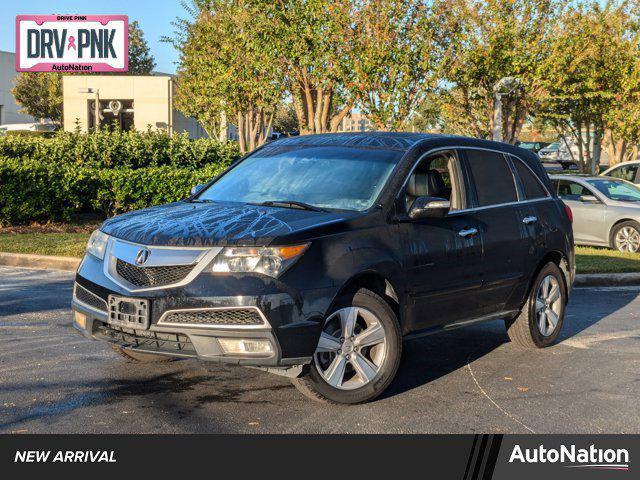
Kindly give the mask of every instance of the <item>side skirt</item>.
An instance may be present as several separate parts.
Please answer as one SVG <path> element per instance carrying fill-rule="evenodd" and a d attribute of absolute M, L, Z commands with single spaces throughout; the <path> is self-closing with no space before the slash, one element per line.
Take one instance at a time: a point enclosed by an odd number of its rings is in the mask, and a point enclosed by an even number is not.
<path fill-rule="evenodd" d="M 497 320 L 505 320 L 513 317 L 520 312 L 517 310 L 508 310 L 468 320 L 460 321 L 453 323 L 430 328 L 411 333 L 403 337 L 404 341 L 412 340 L 438 333 L 481 323 Z"/>

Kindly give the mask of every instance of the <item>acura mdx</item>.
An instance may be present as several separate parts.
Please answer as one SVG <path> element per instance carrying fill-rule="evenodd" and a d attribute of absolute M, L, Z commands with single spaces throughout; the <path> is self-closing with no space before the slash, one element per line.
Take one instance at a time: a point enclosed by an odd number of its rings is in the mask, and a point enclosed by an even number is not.
<path fill-rule="evenodd" d="M 189 358 L 257 367 L 289 377 L 302 392 L 313 399 L 338 403 L 359 403 L 373 399 L 385 390 L 397 372 L 404 340 L 485 321 L 504 320 L 510 340 L 522 347 L 539 348 L 551 345 L 559 335 L 575 271 L 570 210 L 559 199 L 535 154 L 507 144 L 460 137 L 407 133 L 362 133 L 300 136 L 274 141 L 250 153 L 205 185 L 194 188 L 186 200 L 134 211 L 107 220 L 92 234 L 75 278 L 73 300 L 74 324 L 86 337 L 110 342 L 120 354 L 131 361 L 152 362 Z"/>

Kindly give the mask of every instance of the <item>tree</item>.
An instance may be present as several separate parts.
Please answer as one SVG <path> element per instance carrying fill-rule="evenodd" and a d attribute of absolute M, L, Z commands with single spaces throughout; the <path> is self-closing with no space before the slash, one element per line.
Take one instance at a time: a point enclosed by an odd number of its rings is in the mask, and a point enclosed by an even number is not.
<path fill-rule="evenodd" d="M 350 20 L 350 0 L 250 0 L 256 12 L 260 12 L 263 19 L 260 35 L 263 41 L 262 46 L 274 58 L 283 78 L 285 87 L 291 96 L 302 134 L 330 132 L 337 131 L 342 120 L 353 107 L 355 100 L 345 88 L 341 76 L 345 42 L 342 36 L 344 29 L 344 22 Z"/>
<path fill-rule="evenodd" d="M 292 102 L 286 101 L 288 102 L 282 101 L 276 108 L 273 124 L 273 128 L 276 132 L 285 133 L 295 131 L 299 128 L 298 121 L 293 104 Z"/>
<path fill-rule="evenodd" d="M 603 140 L 608 130 L 615 162 L 617 154 L 614 149 L 627 150 L 613 137 L 618 136 L 625 142 L 638 139 L 638 39 L 630 5 L 626 2 L 616 5 L 610 2 L 602 6 L 596 2 L 577 4 L 569 8 L 559 24 L 561 34 L 555 36 L 548 61 L 541 66 L 541 77 L 545 95 L 541 99 L 538 115 L 562 132 L 569 131 L 579 150 L 578 162 L 583 172 L 595 173 L 600 160 Z"/>
<path fill-rule="evenodd" d="M 548 44 L 554 32 L 551 27 L 561 9 L 555 0 L 453 0 L 448 7 L 451 28 L 456 34 L 451 50 L 454 60 L 445 72 L 440 90 L 441 120 L 446 131 L 483 138 L 490 138 L 494 129 L 494 87 L 504 77 L 515 77 L 520 86 L 510 94 L 502 98 L 502 136 L 505 142 L 515 143 L 540 91 L 540 79 L 537 66 L 548 57 Z"/>
<path fill-rule="evenodd" d="M 449 28 L 446 3 L 438 1 L 410 0 L 399 2 L 392 0 L 368 0 L 361 2 L 355 2 L 345 34 L 347 55 L 343 64 L 346 87 L 358 102 L 362 110 L 380 130 L 399 129 L 414 110 L 437 85 L 448 60 L 448 49 L 455 32 Z"/>
<path fill-rule="evenodd" d="M 156 65 L 154 58 L 151 54 L 146 40 L 137 20 L 133 20 L 129 25 L 128 32 L 129 43 L 128 47 L 129 57 L 129 69 L 127 74 L 132 75 L 148 75 L 152 73 Z"/>
<path fill-rule="evenodd" d="M 22 106 L 21 112 L 25 113 L 39 119 L 50 119 L 54 122 L 59 123 L 62 121 L 62 74 L 57 72 L 26 72 L 18 75 L 15 80 L 13 89 L 11 91 L 18 105 Z"/>
<path fill-rule="evenodd" d="M 21 106 L 21 111 L 38 119 L 49 119 L 61 124 L 63 111 L 62 73 L 58 72 L 21 72 L 14 81 L 14 87 L 11 92 L 15 99 L 17 104 Z M 155 62 L 150 52 L 137 21 L 133 21 L 129 26 L 129 70 L 126 74 L 137 75 L 150 74 L 155 66 Z"/>
<path fill-rule="evenodd" d="M 191 8 L 194 20 L 177 20 L 175 38 L 169 39 L 180 53 L 180 65 L 178 71 L 176 104 L 185 114 L 195 117 L 205 125 L 210 136 L 217 135 L 223 113 L 227 114 L 237 122 L 240 149 L 242 153 L 253 150 L 265 142 L 270 131 L 275 109 L 281 98 L 284 89 L 277 63 L 263 43 L 260 33 L 266 20 L 251 2 L 231 0 L 203 0 L 194 2 Z"/>

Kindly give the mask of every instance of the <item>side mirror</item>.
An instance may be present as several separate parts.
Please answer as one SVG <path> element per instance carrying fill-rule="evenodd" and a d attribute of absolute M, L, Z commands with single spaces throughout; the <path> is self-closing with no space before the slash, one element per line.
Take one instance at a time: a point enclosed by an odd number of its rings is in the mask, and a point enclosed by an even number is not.
<path fill-rule="evenodd" d="M 449 201 L 442 198 L 426 196 L 420 196 L 415 199 L 408 214 L 411 219 L 416 220 L 426 218 L 444 218 L 448 213 L 451 206 Z"/>
<path fill-rule="evenodd" d="M 599 201 L 597 197 L 593 195 L 581 195 L 579 199 L 580 199 L 581 202 L 588 203 L 599 203 Z"/>
<path fill-rule="evenodd" d="M 200 192 L 205 186 L 205 184 L 200 184 L 191 188 L 190 193 L 191 196 L 193 196 Z"/>

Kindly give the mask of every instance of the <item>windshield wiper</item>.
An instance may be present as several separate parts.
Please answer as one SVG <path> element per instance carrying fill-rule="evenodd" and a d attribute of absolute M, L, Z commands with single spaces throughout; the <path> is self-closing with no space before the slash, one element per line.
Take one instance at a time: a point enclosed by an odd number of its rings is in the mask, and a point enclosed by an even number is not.
<path fill-rule="evenodd" d="M 304 202 L 288 200 L 279 200 L 275 201 L 267 201 L 259 203 L 253 203 L 251 204 L 262 206 L 270 206 L 290 208 L 296 208 L 306 210 L 321 212 L 326 212 L 327 210 L 314 206 Z"/>

